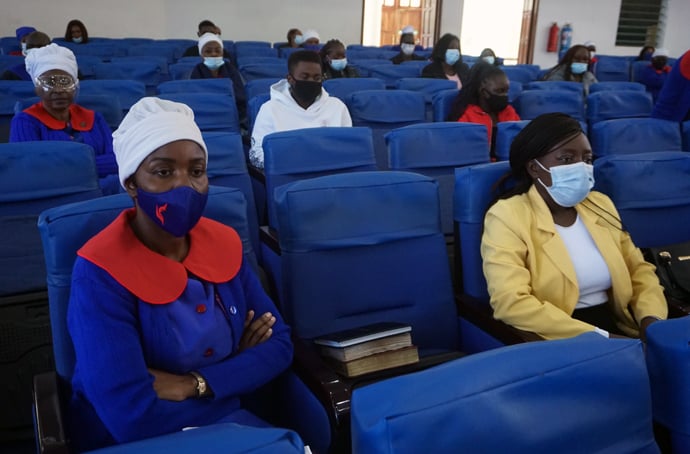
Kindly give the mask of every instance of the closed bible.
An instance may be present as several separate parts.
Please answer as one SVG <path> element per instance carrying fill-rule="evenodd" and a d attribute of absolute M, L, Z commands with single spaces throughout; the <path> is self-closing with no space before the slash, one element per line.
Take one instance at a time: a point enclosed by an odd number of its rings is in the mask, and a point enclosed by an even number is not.
<path fill-rule="evenodd" d="M 339 361 L 327 358 L 329 364 L 333 367 L 335 371 L 347 377 L 354 377 L 372 372 L 393 368 L 415 363 L 419 361 L 418 351 L 416 346 L 408 346 L 403 348 L 383 352 L 363 357 L 349 361 Z"/>

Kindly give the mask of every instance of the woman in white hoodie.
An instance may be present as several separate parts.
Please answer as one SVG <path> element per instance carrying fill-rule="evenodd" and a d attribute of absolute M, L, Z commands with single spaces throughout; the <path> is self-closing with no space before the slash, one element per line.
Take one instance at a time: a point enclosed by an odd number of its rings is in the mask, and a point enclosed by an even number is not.
<path fill-rule="evenodd" d="M 270 100 L 263 104 L 256 118 L 252 132 L 251 147 L 249 153 L 250 163 L 257 168 L 264 168 L 263 139 L 266 135 L 276 132 L 315 127 L 329 127 L 352 126 L 351 117 L 344 103 L 338 99 L 330 96 L 322 87 L 322 74 L 321 61 L 319 55 L 312 51 L 298 51 L 291 54 L 288 60 L 288 74 L 286 78 L 271 86 Z"/>

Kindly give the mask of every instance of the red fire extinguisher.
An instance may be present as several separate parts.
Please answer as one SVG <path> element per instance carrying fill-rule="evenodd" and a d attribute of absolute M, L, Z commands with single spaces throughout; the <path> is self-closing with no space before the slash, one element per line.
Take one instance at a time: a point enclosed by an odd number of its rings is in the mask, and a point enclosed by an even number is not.
<path fill-rule="evenodd" d="M 559 35 L 560 29 L 555 21 L 550 28 L 549 33 L 547 47 L 547 52 L 558 52 L 559 46 Z"/>

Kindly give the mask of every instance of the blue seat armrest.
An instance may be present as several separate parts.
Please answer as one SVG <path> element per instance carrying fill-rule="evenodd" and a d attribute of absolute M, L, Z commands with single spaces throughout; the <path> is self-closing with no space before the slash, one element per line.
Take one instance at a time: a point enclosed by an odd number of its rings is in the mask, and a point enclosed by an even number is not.
<path fill-rule="evenodd" d="M 471 296 L 466 294 L 456 294 L 455 298 L 459 316 L 465 319 L 487 333 L 506 345 L 512 345 L 527 342 L 543 340 L 543 338 L 536 333 L 520 330 L 494 318 L 492 309 L 488 302 Z"/>
<path fill-rule="evenodd" d="M 33 383 L 33 410 L 38 452 L 46 454 L 67 454 L 69 451 L 68 442 L 66 438 L 64 422 L 62 418 L 61 403 L 57 374 L 53 371 L 34 376 Z"/>

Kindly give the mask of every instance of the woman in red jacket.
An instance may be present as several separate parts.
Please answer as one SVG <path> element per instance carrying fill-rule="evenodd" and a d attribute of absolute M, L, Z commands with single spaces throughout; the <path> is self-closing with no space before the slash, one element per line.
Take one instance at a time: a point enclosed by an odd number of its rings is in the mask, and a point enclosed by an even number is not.
<path fill-rule="evenodd" d="M 462 89 L 455 101 L 448 120 L 453 121 L 476 123 L 486 125 L 489 142 L 492 146 L 493 131 L 497 123 L 508 121 L 519 121 L 520 117 L 508 102 L 509 80 L 503 71 L 495 66 L 480 61 L 471 68 L 466 85 Z"/>

